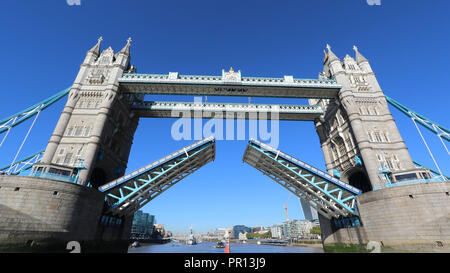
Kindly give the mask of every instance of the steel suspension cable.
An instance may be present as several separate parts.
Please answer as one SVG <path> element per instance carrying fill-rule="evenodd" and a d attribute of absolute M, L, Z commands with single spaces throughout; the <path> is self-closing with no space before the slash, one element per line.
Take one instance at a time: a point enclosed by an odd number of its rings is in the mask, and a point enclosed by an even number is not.
<path fill-rule="evenodd" d="M 437 134 L 437 135 L 441 142 L 448 154 L 449 156 L 450 154 L 450 153 L 447 147 L 443 141 L 442 136 L 441 138 L 441 134 Z M 435 125 L 433 123 L 433 127 L 437 130 Z"/>
<path fill-rule="evenodd" d="M 444 179 L 445 179 L 443 175 L 441 170 L 440 170 L 439 166 L 436 161 L 433 154 L 432 153 L 428 145 L 419 128 L 414 118 L 412 116 L 411 118 L 422 139 L 425 145 L 437 168 L 443 180 Z"/>
<path fill-rule="evenodd" d="M 0 148 L 1 148 L 3 144 L 6 139 L 12 128 L 11 125 L 8 129 L 6 134 L 3 138 L 1 143 L 0 144 Z M 13 123 L 16 121 L 17 117 L 15 117 L 13 121 Z"/>
<path fill-rule="evenodd" d="M 11 161 L 11 165 L 7 172 L 10 173 L 11 169 L 19 154 L 30 133 L 41 111 L 38 111 L 34 119 L 32 124 L 29 129 L 21 145 L 12 162 Z M 19 164 L 17 164 L 15 170 L 16 171 Z"/>

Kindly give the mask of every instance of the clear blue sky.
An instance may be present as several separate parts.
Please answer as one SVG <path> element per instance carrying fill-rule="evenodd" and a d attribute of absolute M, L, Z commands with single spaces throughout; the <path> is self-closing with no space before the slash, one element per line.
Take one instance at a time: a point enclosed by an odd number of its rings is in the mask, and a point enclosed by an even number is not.
<path fill-rule="evenodd" d="M 81 6 L 68 6 L 65 0 L 29 1 L 4 0 L 0 9 L 1 59 L 0 74 L 1 86 L 0 119 L 5 117 L 54 94 L 72 84 L 87 50 L 95 44 L 99 36 L 104 36 L 103 48 L 110 46 L 117 51 L 123 47 L 128 37 L 132 37 L 132 63 L 142 73 L 161 73 L 176 72 L 197 75 L 219 75 L 231 66 L 246 76 L 281 77 L 286 74 L 298 78 L 315 78 L 322 69 L 323 51 L 327 42 L 341 59 L 347 54 L 353 55 L 352 47 L 355 43 L 371 64 L 385 93 L 448 128 L 450 37 L 449 1 L 381 1 L 381 6 L 368 6 L 365 0 L 253 1 L 157 1 L 81 0 Z M 216 149 L 216 160 L 190 176 L 144 207 L 144 211 L 154 214 L 158 221 L 174 232 L 186 232 L 191 224 L 196 232 L 211 231 L 215 228 L 243 224 L 248 226 L 271 225 L 285 220 L 284 206 L 290 192 L 241 161 L 247 141 L 218 141 Z M 169 130 L 174 120 L 164 119 L 142 119 L 137 130 L 127 172 L 131 171 L 191 143 L 187 141 L 173 141 Z M 317 136 L 311 122 L 280 122 L 280 149 L 325 170 L 323 157 Z M 45 147 L 66 100 L 53 106 L 41 115 L 20 156 L 26 155 Z M 400 113 L 391 109 L 413 158 L 429 166 L 434 166 L 411 121 Z M 0 165 L 9 164 L 31 122 L 27 122 L 13 132 L 0 150 Z M 450 159 L 435 136 L 425 133 L 443 171 L 450 174 Z M 288 205 L 290 218 L 303 218 L 298 200 L 292 197 Z M 306 104 L 306 100 L 289 100 L 253 98 L 252 102 Z M 232 98 L 209 97 L 207 101 L 248 102 L 247 98 Z M 148 99 L 171 100 L 170 96 L 155 96 Z M 178 100 L 194 101 L 192 97 L 178 97 Z"/>

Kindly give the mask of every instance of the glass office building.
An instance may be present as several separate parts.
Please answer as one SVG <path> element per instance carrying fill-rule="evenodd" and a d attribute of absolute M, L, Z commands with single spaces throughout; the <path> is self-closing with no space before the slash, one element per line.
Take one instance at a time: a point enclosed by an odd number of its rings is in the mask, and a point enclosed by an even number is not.
<path fill-rule="evenodd" d="M 151 235 L 153 232 L 155 221 L 155 217 L 156 216 L 145 213 L 140 210 L 136 211 L 138 212 L 135 212 L 132 224 L 131 232 L 132 234 L 147 235 Z"/>

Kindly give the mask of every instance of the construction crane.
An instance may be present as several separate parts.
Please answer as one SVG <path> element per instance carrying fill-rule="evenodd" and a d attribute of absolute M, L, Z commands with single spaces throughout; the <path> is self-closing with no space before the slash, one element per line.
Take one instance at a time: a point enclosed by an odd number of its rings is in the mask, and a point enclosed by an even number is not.
<path fill-rule="evenodd" d="M 288 210 L 287 205 L 290 199 L 290 195 L 291 196 L 290 194 L 287 201 L 284 205 L 284 206 L 286 213 L 286 221 L 289 221 L 288 212 Z"/>

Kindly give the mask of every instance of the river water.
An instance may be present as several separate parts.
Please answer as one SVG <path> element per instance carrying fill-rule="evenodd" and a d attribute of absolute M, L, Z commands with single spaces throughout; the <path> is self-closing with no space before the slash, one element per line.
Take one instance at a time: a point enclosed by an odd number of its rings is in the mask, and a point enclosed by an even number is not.
<path fill-rule="evenodd" d="M 161 244 L 143 245 L 137 248 L 129 248 L 128 253 L 223 253 L 224 249 L 215 248 L 216 243 L 210 242 L 204 242 L 193 245 L 187 245 L 176 242 L 170 242 L 165 244 Z M 242 244 L 238 243 L 231 243 L 231 253 L 324 253 L 322 247 L 313 247 L 291 246 L 258 245 L 253 243 Z"/>

